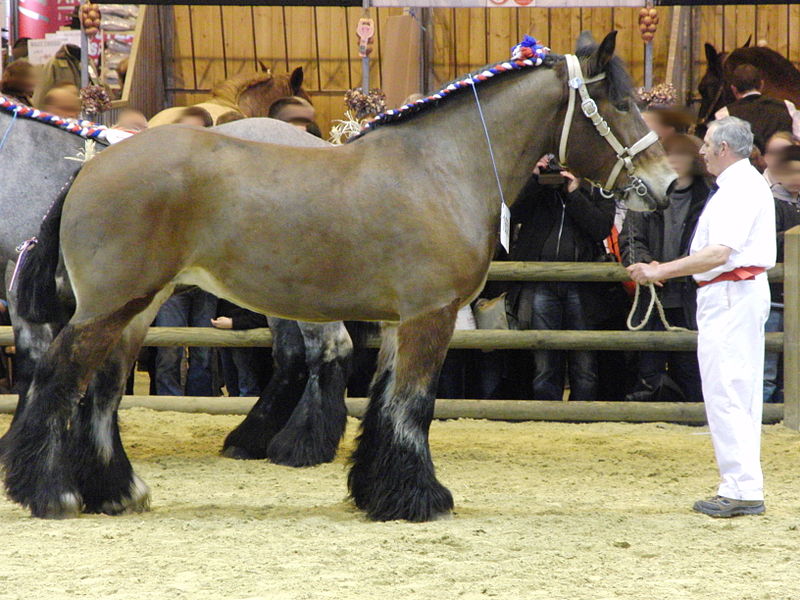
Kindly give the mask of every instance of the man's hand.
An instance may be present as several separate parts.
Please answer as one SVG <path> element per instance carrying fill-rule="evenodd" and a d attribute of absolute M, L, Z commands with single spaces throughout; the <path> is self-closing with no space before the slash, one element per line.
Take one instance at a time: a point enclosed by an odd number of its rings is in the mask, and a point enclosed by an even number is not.
<path fill-rule="evenodd" d="M 560 173 L 564 178 L 568 180 L 566 187 L 567 192 L 572 193 L 578 189 L 580 180 L 574 175 L 568 171 L 562 170 Z"/>
<path fill-rule="evenodd" d="M 232 319 L 228 317 L 219 317 L 214 319 L 211 319 L 211 323 L 213 327 L 221 329 L 232 329 L 233 325 Z"/>
<path fill-rule="evenodd" d="M 663 278 L 660 268 L 660 263 L 653 261 L 649 264 L 643 263 L 639 263 L 633 264 L 627 267 L 627 271 L 628 271 L 632 280 L 640 284 L 646 284 L 653 283 L 660 287 L 664 285 L 661 281 Z"/>

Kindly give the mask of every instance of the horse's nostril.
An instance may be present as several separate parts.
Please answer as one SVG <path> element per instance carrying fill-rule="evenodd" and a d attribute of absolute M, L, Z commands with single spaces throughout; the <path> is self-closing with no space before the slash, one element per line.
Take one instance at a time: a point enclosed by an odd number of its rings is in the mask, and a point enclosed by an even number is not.
<path fill-rule="evenodd" d="M 672 180 L 672 181 L 668 186 L 666 192 L 666 196 L 670 196 L 674 190 L 676 186 L 677 180 L 677 178 L 676 178 Z"/>

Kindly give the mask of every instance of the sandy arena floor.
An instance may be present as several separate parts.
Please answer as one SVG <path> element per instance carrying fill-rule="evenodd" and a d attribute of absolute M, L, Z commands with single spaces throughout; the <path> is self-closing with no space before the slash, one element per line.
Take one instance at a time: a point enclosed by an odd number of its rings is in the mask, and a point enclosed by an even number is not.
<path fill-rule="evenodd" d="M 768 491 L 768 516 L 717 521 L 690 512 L 691 501 L 714 490 L 715 479 L 710 440 L 703 429 L 666 425 L 499 423 L 476 421 L 435 422 L 431 437 L 440 479 L 452 489 L 458 505 L 453 519 L 426 524 L 370 523 L 345 500 L 345 458 L 358 423 L 351 421 L 345 446 L 335 464 L 297 471 L 261 462 L 234 462 L 216 456 L 224 435 L 240 418 L 155 412 L 135 408 L 122 412 L 123 436 L 138 472 L 153 488 L 153 511 L 147 514 L 120 517 L 90 516 L 56 522 L 34 520 L 6 500 L 0 501 L 0 599 L 264 599 L 274 600 L 374 598 L 629 599 L 800 599 L 800 436 L 777 425 L 765 428 L 764 452 Z M 10 418 L 0 416 L 0 428 L 6 429 Z"/>

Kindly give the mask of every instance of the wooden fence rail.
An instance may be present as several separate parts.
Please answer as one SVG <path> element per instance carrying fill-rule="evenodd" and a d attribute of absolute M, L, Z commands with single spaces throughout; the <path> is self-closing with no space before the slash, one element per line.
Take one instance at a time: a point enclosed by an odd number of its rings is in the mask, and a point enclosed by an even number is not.
<path fill-rule="evenodd" d="M 491 350 L 504 349 L 521 350 L 540 349 L 563 350 L 641 351 L 653 350 L 666 351 L 692 351 L 696 349 L 696 332 L 567 331 L 534 330 L 518 331 L 496 330 L 477 330 L 473 331 L 456 331 L 449 348 Z M 145 346 L 164 347 L 177 346 L 226 347 L 267 347 L 272 345 L 272 336 L 269 329 L 256 329 L 240 331 L 221 330 L 210 328 L 154 327 L 149 330 L 144 342 Z M 784 333 L 772 333 L 767 335 L 766 349 L 773 352 L 783 352 Z M 13 344 L 13 334 L 10 327 L 0 327 L 0 346 Z M 365 345 L 370 348 L 379 348 L 379 336 L 368 336 Z"/>
<path fill-rule="evenodd" d="M 675 332 L 627 331 L 532 331 L 479 330 L 475 331 L 455 331 L 450 348 L 487 350 L 506 349 L 527 349 L 630 351 L 691 351 L 696 349 L 697 333 L 690 331 Z M 495 262 L 490 266 L 489 279 L 496 281 L 614 282 L 628 280 L 627 272 L 621 265 L 614 263 L 573 263 Z M 786 426 L 800 431 L 800 309 L 798 302 L 786 302 L 785 333 L 771 333 L 766 336 L 765 350 L 785 353 L 785 406 L 782 412 Z M 273 343 L 269 329 L 237 331 L 199 328 L 155 327 L 149 330 L 144 342 L 145 346 L 195 346 L 238 347 L 269 346 Z M 785 298 L 800 298 L 800 226 L 786 232 L 786 256 Z M 592 412 L 575 406 L 569 414 L 558 408 L 549 416 L 561 415 L 567 420 L 583 420 Z M 692 418 L 683 414 L 684 408 L 672 406 L 663 413 L 686 421 L 701 418 L 696 406 Z M 0 327 L 0 346 L 14 344 L 12 327 Z M 771 281 L 784 280 L 784 265 L 778 265 L 768 273 Z M 379 347 L 379 336 L 369 336 L 366 341 L 367 347 Z M 527 415 L 539 414 L 537 410 L 514 408 Z M 655 415 L 634 410 L 644 421 Z M 771 411 L 770 419 L 780 418 L 778 411 Z M 609 408 L 612 412 L 629 411 L 625 409 Z"/>

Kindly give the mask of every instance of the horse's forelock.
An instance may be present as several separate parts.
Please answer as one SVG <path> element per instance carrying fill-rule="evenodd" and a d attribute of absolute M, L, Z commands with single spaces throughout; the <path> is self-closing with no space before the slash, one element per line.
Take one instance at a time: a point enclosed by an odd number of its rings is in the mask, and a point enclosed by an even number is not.
<path fill-rule="evenodd" d="M 604 69 L 608 86 L 608 93 L 611 100 L 615 102 L 634 97 L 634 86 L 629 74 L 621 58 L 616 55 L 614 55 Z M 584 64 L 598 49 L 598 44 L 584 44 L 579 46 L 576 52 L 576 56 L 581 59 Z M 584 73 L 585 77 L 595 75 L 595 73 Z"/>

